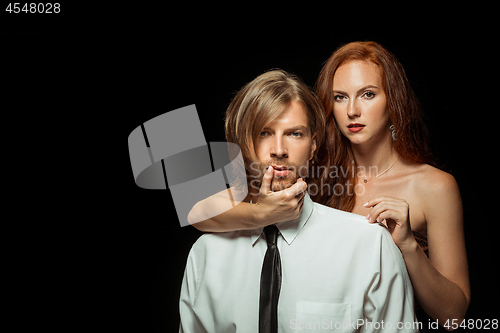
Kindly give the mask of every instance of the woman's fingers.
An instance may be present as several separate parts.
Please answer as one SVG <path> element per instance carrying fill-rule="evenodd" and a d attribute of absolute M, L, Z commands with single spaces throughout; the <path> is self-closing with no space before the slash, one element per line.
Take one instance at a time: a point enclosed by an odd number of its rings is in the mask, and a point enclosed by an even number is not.
<path fill-rule="evenodd" d="M 364 206 L 370 209 L 370 213 L 366 216 L 370 223 L 378 222 L 386 225 L 395 243 L 398 247 L 402 244 L 407 244 L 409 241 L 414 240 L 411 228 L 409 216 L 409 204 L 403 199 L 387 197 L 380 197 L 367 202 Z"/>
<path fill-rule="evenodd" d="M 404 202 L 404 200 L 396 198 L 391 197 L 387 197 L 383 196 L 385 197 L 379 197 L 371 200 L 367 202 L 363 205 L 364 207 L 369 208 L 377 205 L 381 203 L 382 202 L 389 202 L 396 203 L 401 201 Z"/>
<path fill-rule="evenodd" d="M 275 170 L 271 167 L 268 167 L 263 177 L 260 189 L 260 194 L 266 194 L 270 192 L 271 192 L 271 184 L 273 177 L 273 170 Z"/>
<path fill-rule="evenodd" d="M 282 191 L 284 195 L 288 198 L 292 198 L 299 195 L 300 194 L 304 195 L 306 188 L 307 190 L 307 183 L 305 182 L 300 178 L 299 178 L 296 183 Z"/>
<path fill-rule="evenodd" d="M 397 221 L 404 218 L 404 214 L 405 207 L 403 204 L 397 203 L 384 202 L 380 202 L 374 207 L 371 210 L 367 217 L 370 223 L 379 222 L 383 221 L 385 219 L 389 218 L 393 219 Z M 382 212 L 385 214 L 381 216 Z"/>
<path fill-rule="evenodd" d="M 262 180 L 259 198 L 257 204 L 261 205 L 265 212 L 266 219 L 277 221 L 279 222 L 294 219 L 299 216 L 303 206 L 304 197 L 307 189 L 307 184 L 300 177 L 294 185 L 281 191 L 272 191 L 271 186 L 273 175 L 273 168 L 269 168 L 266 172 Z"/>

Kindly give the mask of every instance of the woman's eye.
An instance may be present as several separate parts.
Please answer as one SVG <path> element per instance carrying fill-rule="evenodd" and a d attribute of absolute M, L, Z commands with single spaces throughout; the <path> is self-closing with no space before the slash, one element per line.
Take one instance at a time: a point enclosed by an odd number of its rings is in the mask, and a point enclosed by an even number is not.
<path fill-rule="evenodd" d="M 335 101 L 339 102 L 345 99 L 345 96 L 341 95 L 335 95 L 334 98 Z"/>
<path fill-rule="evenodd" d="M 367 99 L 371 99 L 376 96 L 375 95 L 373 92 L 372 92 L 366 92 L 364 95 L 365 98 Z"/>
<path fill-rule="evenodd" d="M 266 136 L 267 134 L 267 132 L 265 131 L 261 131 L 260 134 L 261 138 L 262 136 Z"/>

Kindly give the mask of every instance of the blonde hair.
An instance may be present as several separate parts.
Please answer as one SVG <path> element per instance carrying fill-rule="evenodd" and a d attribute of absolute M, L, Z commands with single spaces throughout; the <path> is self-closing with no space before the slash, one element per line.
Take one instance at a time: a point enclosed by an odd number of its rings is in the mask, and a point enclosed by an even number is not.
<path fill-rule="evenodd" d="M 265 125 L 278 117 L 292 101 L 300 102 L 305 109 L 311 134 L 316 133 L 316 140 L 317 148 L 321 145 L 325 131 L 325 113 L 317 98 L 305 84 L 296 76 L 279 69 L 269 71 L 259 76 L 244 86 L 236 95 L 230 104 L 226 112 L 225 123 L 225 130 L 226 140 L 237 144 L 240 148 L 247 168 L 250 161 L 250 143 L 255 141 Z M 316 153 L 313 158 L 316 159 Z"/>

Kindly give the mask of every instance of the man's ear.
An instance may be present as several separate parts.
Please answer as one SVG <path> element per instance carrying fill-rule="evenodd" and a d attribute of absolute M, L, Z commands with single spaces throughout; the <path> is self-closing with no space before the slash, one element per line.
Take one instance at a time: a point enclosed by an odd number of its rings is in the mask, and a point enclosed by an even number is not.
<path fill-rule="evenodd" d="M 316 131 L 312 136 L 312 142 L 310 156 L 309 160 L 312 160 L 317 147 L 316 136 Z"/>

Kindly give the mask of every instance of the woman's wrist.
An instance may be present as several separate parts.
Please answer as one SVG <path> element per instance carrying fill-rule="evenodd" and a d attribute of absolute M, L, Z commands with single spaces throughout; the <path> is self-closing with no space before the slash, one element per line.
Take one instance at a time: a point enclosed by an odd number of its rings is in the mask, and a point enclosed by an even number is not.
<path fill-rule="evenodd" d="M 240 222 L 241 226 L 238 230 L 250 230 L 258 228 L 262 226 L 261 222 L 264 218 L 262 211 L 258 204 L 250 203 L 240 203 L 240 205 L 244 204 L 244 208 L 245 210 L 241 212 L 242 216 Z"/>
<path fill-rule="evenodd" d="M 249 225 L 249 229 L 254 229 L 259 227 L 259 221 L 263 218 L 262 215 L 262 210 L 260 209 L 258 204 L 251 203 L 249 206 L 248 221 Z"/>
<path fill-rule="evenodd" d="M 404 258 L 409 257 L 419 252 L 420 250 L 420 248 L 417 241 L 416 242 L 415 238 L 412 238 L 408 243 L 400 246 L 398 246 Z"/>

